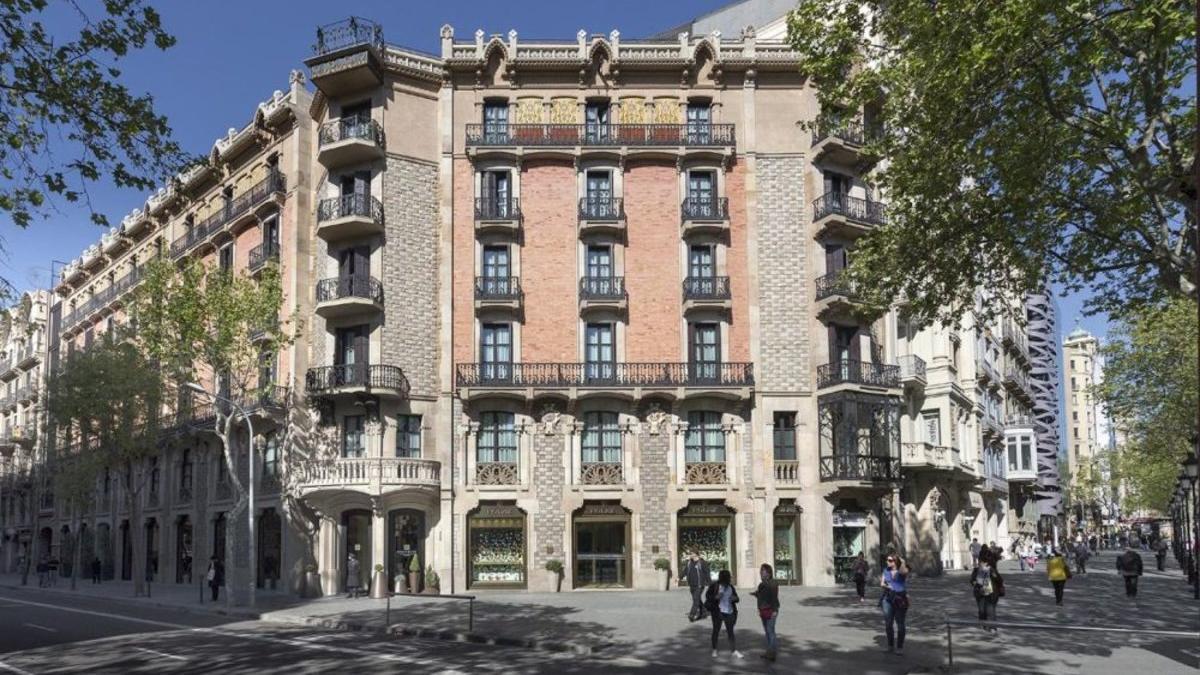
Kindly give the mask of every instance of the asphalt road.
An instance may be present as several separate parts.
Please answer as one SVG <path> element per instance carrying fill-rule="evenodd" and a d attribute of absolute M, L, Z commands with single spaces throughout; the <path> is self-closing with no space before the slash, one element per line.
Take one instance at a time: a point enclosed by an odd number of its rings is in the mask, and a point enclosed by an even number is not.
<path fill-rule="evenodd" d="M 585 658 L 572 654 L 338 631 L 123 604 L 107 600 L 40 592 L 32 590 L 0 590 L 0 674 L 89 673 L 279 673 L 377 672 L 436 673 L 665 673 L 696 671 L 680 664 L 656 663 L 609 657 Z"/>

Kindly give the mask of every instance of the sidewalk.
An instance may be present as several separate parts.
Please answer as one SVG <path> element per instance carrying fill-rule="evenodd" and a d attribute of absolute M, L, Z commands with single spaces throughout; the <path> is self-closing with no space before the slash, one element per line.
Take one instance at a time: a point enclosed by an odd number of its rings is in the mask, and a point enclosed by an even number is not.
<path fill-rule="evenodd" d="M 742 599 L 737 635 L 746 659 L 734 662 L 722 635 L 720 657 L 714 662 L 709 653 L 709 621 L 689 623 L 685 616 L 691 602 L 686 591 L 580 591 L 557 594 L 471 591 L 476 596 L 474 634 L 467 636 L 467 602 L 445 598 L 392 598 L 390 627 L 394 632 L 584 651 L 598 656 L 631 657 L 703 668 L 714 666 L 748 672 L 814 672 L 893 673 L 939 672 L 946 659 L 944 617 L 974 620 L 975 608 L 966 572 L 951 572 L 938 579 L 912 579 L 908 643 L 903 657 L 886 654 L 874 589 L 863 606 L 854 601 L 852 588 L 783 588 L 779 624 L 780 660 L 771 666 L 759 658 L 765 644 L 749 588 L 739 589 Z M 1127 602 L 1115 570 L 1115 554 L 1103 553 L 1093 558 L 1089 574 L 1075 576 L 1068 584 L 1065 608 L 1056 608 L 1043 564 L 1034 572 L 1019 572 L 1014 563 L 1002 562 L 1008 593 L 999 606 L 999 621 L 1200 631 L 1200 609 L 1177 567 L 1160 574 L 1148 564 L 1138 604 Z M 1127 672 L 1188 673 L 1200 662 L 1197 640 L 1050 630 L 986 633 L 973 628 L 954 628 L 955 671 L 1011 673 L 1050 672 L 1122 673 Z M 258 616 L 264 620 L 383 631 L 386 601 L 332 597 L 304 602 L 275 593 L 261 593 L 258 613 L 235 608 L 235 616 Z M 215 610 L 210 603 L 199 604 L 197 587 L 154 587 L 155 597 L 135 602 L 177 603 L 180 608 Z M 109 583 L 93 590 L 89 581 L 77 592 L 116 598 L 120 589 L 131 595 L 128 583 Z M 11 577 L 0 577 L 0 586 L 11 585 Z"/>

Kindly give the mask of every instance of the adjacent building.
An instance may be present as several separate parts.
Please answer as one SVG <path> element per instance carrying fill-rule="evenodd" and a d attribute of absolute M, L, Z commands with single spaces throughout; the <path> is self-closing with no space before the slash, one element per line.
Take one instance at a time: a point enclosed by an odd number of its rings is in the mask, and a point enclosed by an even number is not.
<path fill-rule="evenodd" d="M 1063 343 L 1064 387 L 1067 465 L 1071 480 L 1071 523 L 1077 528 L 1097 532 L 1116 525 L 1117 515 L 1116 495 L 1112 489 L 1112 478 L 1106 456 L 1115 444 L 1116 427 L 1110 425 L 1094 390 L 1103 380 L 1099 338 L 1078 327 L 1067 335 Z"/>

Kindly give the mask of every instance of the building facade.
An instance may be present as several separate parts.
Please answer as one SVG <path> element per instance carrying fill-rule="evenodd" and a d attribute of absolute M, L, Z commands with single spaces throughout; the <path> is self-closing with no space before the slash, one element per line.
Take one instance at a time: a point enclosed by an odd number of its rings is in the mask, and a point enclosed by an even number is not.
<path fill-rule="evenodd" d="M 743 3 L 702 36 L 681 28 L 668 40 L 579 33 L 573 39 L 525 41 L 516 33 L 459 37 L 446 25 L 437 56 L 389 44 L 378 25 L 357 18 L 319 29 L 307 87 L 299 75 L 213 148 L 210 166 L 181 176 L 65 269 L 50 312 L 52 362 L 123 321 L 121 300 L 147 256 L 195 257 L 247 274 L 278 259 L 287 296 L 278 318 L 303 330 L 262 372 L 280 387 L 277 400 L 249 402 L 266 439 L 259 461 L 257 560 L 249 561 L 244 524 L 225 520 L 233 500 L 207 407 L 187 405 L 157 462 L 144 523 L 132 523 L 109 486 L 79 541 L 104 560 L 106 575 L 127 577 L 131 556 L 144 554 L 157 581 L 193 583 L 209 555 L 223 557 L 226 536 L 239 541 L 231 568 L 307 593 L 310 569 L 326 595 L 345 589 L 349 557 L 357 557 L 364 587 L 379 564 L 389 584 L 410 571 L 436 572 L 445 590 L 500 588 L 553 589 L 549 561 L 562 562 L 565 588 L 658 588 L 660 558 L 676 571 L 693 548 L 744 585 L 754 583 L 760 563 L 772 563 L 780 582 L 824 586 L 847 579 L 853 557 L 901 550 L 926 574 L 967 565 L 971 536 L 1005 545 L 1016 520 L 1010 496 L 1036 475 L 1033 452 L 1027 342 L 1022 324 L 950 329 L 909 326 L 898 311 L 867 319 L 842 275 L 857 239 L 885 222 L 886 205 L 870 184 L 877 160 L 863 151 L 871 113 L 823 118 L 774 3 Z M 279 442 L 298 409 L 311 422 L 293 465 L 279 466 Z M 72 541 L 51 508 L 43 518 L 53 541 Z M 146 528 L 146 551 L 129 551 L 129 527 Z"/>
<path fill-rule="evenodd" d="M 1099 339 L 1081 328 L 1077 328 L 1067 335 L 1063 343 L 1064 395 L 1066 418 L 1066 431 L 1067 465 L 1071 480 L 1070 491 L 1071 505 L 1070 522 L 1075 528 L 1097 532 L 1116 525 L 1116 500 L 1111 485 L 1111 475 L 1106 462 L 1106 455 L 1110 448 L 1110 428 L 1094 389 L 1102 380 L 1102 368 Z"/>
<path fill-rule="evenodd" d="M 1063 514 L 1063 493 L 1060 477 L 1059 462 L 1061 447 L 1060 427 L 1062 420 L 1061 386 L 1062 374 L 1056 301 L 1048 291 L 1030 296 L 1027 303 L 1029 349 L 1033 367 L 1030 378 L 1034 391 L 1034 416 L 1037 445 L 1038 478 L 1035 495 L 1043 524 L 1052 528 L 1060 524 Z"/>

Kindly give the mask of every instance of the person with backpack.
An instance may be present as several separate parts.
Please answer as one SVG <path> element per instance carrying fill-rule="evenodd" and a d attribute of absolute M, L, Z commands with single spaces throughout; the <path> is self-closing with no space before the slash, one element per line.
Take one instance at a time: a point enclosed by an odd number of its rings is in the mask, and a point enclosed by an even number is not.
<path fill-rule="evenodd" d="M 1159 537 L 1155 545 L 1155 553 L 1157 568 L 1158 571 L 1165 571 L 1165 563 L 1169 546 L 1164 538 Z"/>
<path fill-rule="evenodd" d="M 976 600 L 978 609 L 978 617 L 980 621 L 996 621 L 996 611 L 999 599 L 1004 594 L 1003 579 L 992 565 L 987 562 L 982 562 L 970 577 L 974 596 Z"/>
<path fill-rule="evenodd" d="M 1143 573 L 1143 564 L 1141 556 L 1136 551 L 1132 542 L 1127 545 L 1125 552 L 1117 558 L 1116 565 L 1119 574 L 1124 578 L 1126 597 L 1136 600 L 1137 594 L 1138 579 Z"/>
<path fill-rule="evenodd" d="M 1063 599 L 1066 581 L 1071 578 L 1070 567 L 1057 549 L 1052 549 L 1050 556 L 1046 562 L 1046 566 L 1048 577 L 1053 587 L 1057 606 L 1063 605 Z"/>
<path fill-rule="evenodd" d="M 689 621 L 694 621 L 705 618 L 706 614 L 705 606 L 702 597 L 703 591 L 711 584 L 710 569 L 708 564 L 701 555 L 698 549 L 693 549 L 690 554 L 684 574 L 692 600 L 692 605 L 688 615 Z"/>
<path fill-rule="evenodd" d="M 862 604 L 865 602 L 865 589 L 866 579 L 869 572 L 869 565 L 866 560 L 863 552 L 859 552 L 852 566 L 852 572 L 859 603 Z"/>
<path fill-rule="evenodd" d="M 910 603 L 907 593 L 907 580 L 909 576 L 909 569 L 905 562 L 899 555 L 892 553 L 886 557 L 886 566 L 881 575 L 880 585 L 884 591 L 879 601 L 884 617 L 887 652 L 902 655 L 906 632 L 905 622 Z"/>
<path fill-rule="evenodd" d="M 737 650 L 734 629 L 738 616 L 737 605 L 740 600 L 731 580 L 731 573 L 727 570 L 720 570 L 718 580 L 709 585 L 706 594 L 705 606 L 711 614 L 712 622 L 711 642 L 713 659 L 719 656 L 717 647 L 722 624 L 724 625 L 730 644 L 732 656 L 740 660 L 744 655 Z"/>
<path fill-rule="evenodd" d="M 224 576 L 225 572 L 223 563 L 215 554 L 210 558 L 210 562 L 206 574 L 206 579 L 211 591 L 211 601 L 218 601 L 219 591 L 220 587 L 224 585 Z"/>
<path fill-rule="evenodd" d="M 778 586 L 773 577 L 773 568 L 768 564 L 763 563 L 760 568 L 761 581 L 756 591 L 752 592 L 757 601 L 757 607 L 764 629 L 767 646 L 767 650 L 762 657 L 773 662 L 777 659 L 778 643 L 776 633 L 776 622 L 778 617 L 780 606 Z"/>

